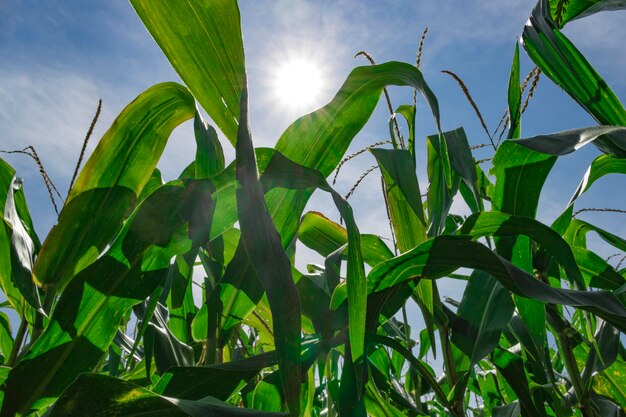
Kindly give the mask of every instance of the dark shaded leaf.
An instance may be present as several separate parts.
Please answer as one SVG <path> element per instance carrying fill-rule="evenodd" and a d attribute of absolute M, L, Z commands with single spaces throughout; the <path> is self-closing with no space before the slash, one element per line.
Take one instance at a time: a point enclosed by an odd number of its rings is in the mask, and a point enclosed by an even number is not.
<path fill-rule="evenodd" d="M 465 290 L 457 314 L 465 320 L 476 332 L 475 337 L 468 338 L 463 332 L 457 332 L 453 331 L 451 341 L 466 355 L 470 358 L 471 367 L 492 351 L 498 344 L 502 330 L 506 327 L 514 311 L 514 305 L 509 292 L 494 278 L 487 273 L 480 271 L 474 271 L 470 277 L 468 285 Z"/>
<path fill-rule="evenodd" d="M 197 401 L 185 400 L 161 396 L 134 384 L 118 379 L 96 374 L 82 374 L 76 380 L 63 394 L 47 415 L 51 417 L 87 416 L 132 416 L 137 415 L 153 417 L 177 417 L 181 416 L 202 417 L 252 416 L 256 415 L 279 416 L 284 416 L 284 413 L 265 413 L 247 409 L 234 407 L 211 397 L 207 397 Z"/>
<path fill-rule="evenodd" d="M 80 373 L 90 371 L 96 366 L 107 350 L 116 333 L 121 319 L 132 306 L 147 298 L 164 279 L 172 256 L 188 251 L 193 244 L 208 238 L 208 226 L 211 222 L 212 206 L 210 198 L 213 188 L 209 181 L 192 181 L 185 184 L 178 180 L 164 186 L 144 200 L 126 223 L 122 231 L 107 253 L 79 274 L 63 292 L 50 319 L 50 324 L 11 372 L 6 382 L 7 399 L 3 403 L 0 415 L 7 416 L 49 405 Z"/>
<path fill-rule="evenodd" d="M 626 329 L 626 309 L 613 293 L 606 291 L 582 291 L 553 288 L 513 265 L 484 246 L 461 236 L 439 236 L 428 241 L 413 250 L 375 267 L 368 276 L 369 291 L 379 291 L 418 277 L 429 279 L 435 279 L 449 274 L 459 267 L 464 267 L 481 270 L 490 273 L 507 289 L 518 295 L 548 303 L 569 305 L 584 309 L 604 318 L 620 329 Z"/>
<path fill-rule="evenodd" d="M 285 394 L 291 415 L 297 417 L 300 413 L 300 389 L 301 373 L 299 360 L 300 350 L 301 309 L 297 290 L 291 272 L 291 265 L 281 243 L 280 236 L 272 221 L 265 202 L 263 188 L 259 180 L 255 154 L 249 128 L 247 90 L 244 85 L 240 107 L 241 115 L 236 146 L 236 178 L 240 185 L 236 192 L 241 234 L 240 244 L 244 249 L 253 268 L 267 295 L 272 314 L 274 336 L 283 390 Z"/>
<path fill-rule="evenodd" d="M 275 352 L 269 352 L 263 354 L 244 359 L 206 367 L 174 367 L 165 372 L 155 386 L 153 391 L 164 396 L 192 400 L 199 400 L 207 396 L 211 396 L 223 401 L 228 400 L 240 386 L 254 377 L 263 369 L 276 364 Z"/>
<path fill-rule="evenodd" d="M 590 143 L 594 143 L 604 152 L 610 154 L 614 157 L 619 158 L 626 158 L 626 127 L 616 126 L 593 126 L 591 127 L 576 129 L 545 135 L 539 135 L 528 138 L 517 140 L 516 143 L 539 152 L 559 156 L 571 153 Z M 575 196 L 578 197 L 579 190 L 577 190 Z M 608 142 L 612 146 L 604 145 Z"/>

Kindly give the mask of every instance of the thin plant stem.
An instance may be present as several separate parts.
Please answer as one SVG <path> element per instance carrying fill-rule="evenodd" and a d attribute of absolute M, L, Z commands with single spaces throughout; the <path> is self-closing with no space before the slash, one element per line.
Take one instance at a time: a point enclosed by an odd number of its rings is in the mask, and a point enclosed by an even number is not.
<path fill-rule="evenodd" d="M 626 214 L 626 210 L 610 208 L 584 208 L 579 210 L 578 210 L 573 213 L 572 218 L 574 218 L 580 214 L 584 212 L 609 212 Z"/>
<path fill-rule="evenodd" d="M 363 173 L 352 187 L 344 197 L 347 201 L 359 185 L 365 178 L 365 177 L 373 171 L 378 168 L 378 165 L 374 165 L 368 169 Z"/>
<path fill-rule="evenodd" d="M 44 166 L 35 149 L 33 146 L 28 146 L 21 150 L 11 150 L 13 151 L 0 150 L 0 153 L 13 154 L 21 154 L 26 155 L 30 157 L 34 160 L 38 167 L 41 176 L 43 180 L 49 195 L 51 201 L 55 211 L 58 216 L 59 212 L 54 196 L 55 191 L 61 200 L 62 197 L 47 173 Z"/>
<path fill-rule="evenodd" d="M 452 71 L 446 70 L 442 70 L 441 72 L 451 76 L 458 84 L 465 95 L 470 104 L 474 110 L 481 124 L 489 139 L 494 150 L 496 150 L 496 146 L 494 142 L 493 143 L 493 138 L 488 129 L 485 122 L 483 117 L 478 107 L 472 97 L 467 87 L 460 77 Z"/>
<path fill-rule="evenodd" d="M 364 153 L 375 147 L 381 146 L 385 144 L 389 144 L 393 143 L 389 140 L 382 140 L 366 147 L 348 156 L 343 158 L 338 165 L 335 171 L 335 175 L 334 175 L 332 184 L 335 185 L 339 173 L 342 167 L 345 163 L 359 155 Z"/>
<path fill-rule="evenodd" d="M 523 105 L 521 112 L 523 114 L 528 106 L 529 103 L 537 87 L 540 77 L 541 73 L 540 69 L 536 68 L 535 75 L 533 79 L 532 83 L 527 96 Z"/>
<path fill-rule="evenodd" d="M 423 32 L 421 37 L 416 55 L 416 68 L 419 69 L 421 65 L 421 61 L 424 43 L 428 29 L 428 27 L 426 27 Z M 417 90 L 413 88 L 413 104 L 414 108 L 416 107 L 417 103 Z"/>
<path fill-rule="evenodd" d="M 92 120 L 82 145 L 78 160 L 76 164 L 72 178 L 68 189 L 67 194 L 65 201 L 67 201 L 67 197 L 68 198 L 78 174 L 89 140 L 92 134 L 96 124 L 101 112 L 102 106 L 102 99 L 99 99 L 97 109 L 95 114 Z"/>
<path fill-rule="evenodd" d="M 387 189 L 382 174 L 380 178 L 381 182 L 381 187 L 387 216 L 393 247 L 395 256 L 399 255 L 398 254 L 398 249 L 392 222 L 389 204 L 387 194 Z"/>

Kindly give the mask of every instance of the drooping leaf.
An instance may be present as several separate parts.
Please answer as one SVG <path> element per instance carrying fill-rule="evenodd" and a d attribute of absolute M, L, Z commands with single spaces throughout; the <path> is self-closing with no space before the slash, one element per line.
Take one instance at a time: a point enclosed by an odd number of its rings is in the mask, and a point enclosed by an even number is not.
<path fill-rule="evenodd" d="M 568 279 L 574 283 L 583 283 L 582 276 L 570 247 L 564 239 L 552 229 L 536 220 L 527 217 L 515 216 L 508 214 L 494 211 L 477 213 L 468 217 L 460 229 L 460 234 L 467 234 L 477 238 L 487 236 L 506 237 L 522 235 L 527 236 L 540 245 L 565 269 Z"/>
<path fill-rule="evenodd" d="M 557 24 L 560 29 L 567 23 L 572 20 L 579 19 L 593 14 L 602 11 L 618 10 L 626 8 L 626 3 L 622 0 L 570 0 L 566 1 L 562 0 L 549 0 L 551 16 Z"/>
<path fill-rule="evenodd" d="M 590 287 L 611 290 L 617 290 L 626 283 L 626 278 L 621 275 L 610 266 L 606 260 L 593 252 L 584 248 L 576 247 L 571 247 L 576 261 L 579 266 L 585 280 L 585 284 Z"/>
<path fill-rule="evenodd" d="M 21 179 L 14 177 L 12 181 L 6 197 L 3 216 L 4 221 L 1 227 L 6 227 L 7 234 L 10 229 L 10 247 L 9 251 L 10 255 L 11 279 L 14 287 L 19 290 L 24 300 L 29 303 L 32 308 L 41 311 L 41 303 L 38 290 L 33 280 L 33 263 L 35 255 L 35 245 L 23 223 L 18 213 L 15 195 L 22 185 Z M 22 311 L 19 306 L 17 311 Z"/>
<path fill-rule="evenodd" d="M 610 154 L 614 157 L 619 158 L 626 158 L 626 127 L 618 126 L 593 126 L 591 127 L 576 129 L 545 135 L 539 135 L 515 141 L 521 145 L 542 153 L 559 156 L 571 153 L 590 143 L 597 145 L 604 152 Z"/>
<path fill-rule="evenodd" d="M 420 71 L 408 64 L 397 62 L 388 62 L 383 64 L 355 68 L 350 74 L 331 102 L 316 111 L 298 119 L 283 133 L 276 145 L 275 149 L 294 162 L 307 167 L 319 170 L 324 176 L 328 176 L 336 167 L 356 134 L 361 130 L 371 115 L 379 99 L 383 87 L 391 85 L 408 86 L 417 89 L 426 99 L 439 130 L 439 109 L 437 100 L 424 79 Z M 268 205 L 277 228 L 281 233 L 284 247 L 291 242 L 296 232 L 301 214 L 311 194 L 310 190 L 275 190 L 268 194 Z"/>
<path fill-rule="evenodd" d="M 545 74 L 573 98 L 602 125 L 621 126 L 626 125 L 626 111 L 617 97 L 602 78 L 569 40 L 559 30 L 550 15 L 550 9 L 548 0 L 539 0 L 524 28 L 522 37 L 523 45 L 530 57 L 541 70 Z M 617 147 L 610 139 L 602 138 L 593 143 L 604 152 L 621 157 L 626 156 L 626 152 L 623 148 Z"/>
<path fill-rule="evenodd" d="M 473 212 L 480 210 L 483 206 L 481 197 L 480 188 L 478 181 L 477 166 L 472 155 L 467 137 L 462 127 L 451 131 L 447 131 L 442 134 L 445 140 L 452 170 L 458 174 L 464 184 L 471 192 L 472 197 L 468 203 L 468 205 Z"/>
<path fill-rule="evenodd" d="M 538 280 L 528 273 L 516 267 L 481 244 L 460 236 L 440 236 L 431 239 L 411 251 L 383 263 L 374 268 L 368 276 L 369 292 L 379 291 L 418 277 L 429 279 L 435 279 L 447 275 L 460 267 L 465 267 L 485 271 L 495 277 L 503 286 L 517 295 L 548 303 L 569 305 L 584 309 L 604 318 L 620 329 L 626 329 L 626 309 L 613 293 L 606 291 L 580 291 L 554 288 Z"/>
<path fill-rule="evenodd" d="M 55 226 L 48 235 L 34 266 L 34 273 L 37 281 L 46 286 L 57 286 L 61 290 L 74 275 L 95 260 L 115 236 L 124 219 L 130 214 L 141 191 L 153 172 L 172 130 L 178 125 L 192 117 L 195 111 L 193 98 L 185 88 L 175 83 L 164 83 L 153 86 L 141 94 L 123 110 L 101 140 L 79 175 Z"/>
<path fill-rule="evenodd" d="M 131 4 L 154 39 L 188 88 L 231 143 L 235 145 L 240 117 L 240 102 L 245 80 L 245 63 L 239 9 L 236 0 L 219 1 L 205 0 L 194 2 L 174 3 L 163 0 L 131 0 Z"/>
<path fill-rule="evenodd" d="M 622 174 L 626 174 L 626 160 L 613 157 L 609 155 L 601 155 L 593 161 L 587 170 L 581 182 L 572 196 L 568 205 L 570 205 L 579 197 L 590 188 L 593 183 L 605 175 L 617 173 Z"/>

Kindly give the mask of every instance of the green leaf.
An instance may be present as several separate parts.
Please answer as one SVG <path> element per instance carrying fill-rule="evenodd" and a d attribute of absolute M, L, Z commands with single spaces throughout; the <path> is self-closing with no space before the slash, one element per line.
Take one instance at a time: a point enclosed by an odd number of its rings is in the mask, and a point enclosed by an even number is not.
<path fill-rule="evenodd" d="M 281 394 L 278 371 L 267 375 L 260 381 L 256 384 L 252 398 L 252 408 L 257 410 L 272 411 L 276 412 L 281 410 L 283 402 Z"/>
<path fill-rule="evenodd" d="M 302 218 L 298 234 L 298 239 L 306 246 L 324 256 L 328 256 L 339 248 L 348 242 L 348 235 L 346 229 L 342 226 L 330 220 L 320 213 L 311 211 L 306 213 Z M 361 234 L 361 247 L 364 261 L 372 267 L 379 263 L 392 258 L 393 254 L 381 238 L 375 235 L 365 234 Z"/>
<path fill-rule="evenodd" d="M 516 139 L 520 137 L 521 133 L 521 106 L 522 108 L 521 98 L 522 94 L 520 84 L 519 51 L 519 45 L 516 41 L 514 57 L 510 73 L 508 89 L 509 130 L 507 135 L 507 139 Z"/>
<path fill-rule="evenodd" d="M 236 146 L 236 178 L 240 185 L 236 192 L 241 234 L 240 243 L 245 250 L 252 266 L 267 295 L 272 314 L 274 336 L 283 390 L 285 394 L 291 415 L 297 417 L 300 413 L 300 390 L 301 372 L 299 360 L 300 350 L 301 309 L 297 290 L 292 276 L 289 258 L 283 248 L 279 234 L 272 221 L 265 202 L 263 188 L 259 180 L 256 159 L 249 128 L 247 91 L 245 84 L 241 102 L 241 115 Z"/>
<path fill-rule="evenodd" d="M 447 154 L 440 151 L 445 147 L 445 140 L 441 140 L 441 135 L 432 135 L 427 137 L 427 172 L 429 183 L 427 194 L 427 207 L 429 223 L 428 236 L 430 237 L 441 234 L 445 227 L 449 211 L 452 204 L 452 200 L 456 190 L 453 190 L 448 187 L 446 176 Z"/>
<path fill-rule="evenodd" d="M 409 105 L 400 105 L 396 110 L 392 117 L 397 119 L 397 114 L 402 115 L 405 119 L 408 125 L 408 129 L 409 131 L 407 140 L 408 144 L 408 149 L 411 154 L 413 158 L 414 163 L 416 162 L 415 143 L 415 124 L 416 110 L 415 106 Z"/>
<path fill-rule="evenodd" d="M 416 174 L 416 166 L 409 151 L 400 149 L 376 149 L 370 149 L 380 167 L 385 185 L 391 220 L 400 253 L 404 253 L 426 240 L 426 227 L 419 186 Z"/>
<path fill-rule="evenodd" d="M 397 408 L 380 394 L 377 388 L 371 382 L 366 385 L 365 398 L 365 406 L 367 410 L 367 415 L 374 417 L 402 417 L 406 415 Z"/>
<path fill-rule="evenodd" d="M 263 415 L 272 416 L 284 416 L 284 413 L 267 413 L 235 407 L 222 402 L 212 397 L 207 397 L 196 401 L 184 400 L 162 396 L 131 383 L 103 375 L 93 374 L 82 374 L 76 380 L 63 394 L 48 414 L 51 417 L 87 416 L 102 417 L 111 415 L 126 416 L 137 415 L 155 417 L 164 417 L 168 416 L 177 417 L 189 416 L 194 417 L 227 417 Z"/>
<path fill-rule="evenodd" d="M 602 240 L 618 249 L 626 252 L 626 240 L 607 231 L 584 221 L 574 218 L 570 223 L 564 235 L 564 239 L 567 240 L 570 245 L 585 248 L 587 247 L 586 242 L 586 237 L 589 232 L 596 232 Z"/>
<path fill-rule="evenodd" d="M 206 178 L 213 176 L 224 170 L 225 164 L 223 149 L 214 128 L 202 120 L 200 113 L 196 111 L 194 122 L 194 132 L 196 143 L 195 172 L 195 178 L 199 179 Z"/>
<path fill-rule="evenodd" d="M 153 391 L 158 394 L 169 397 L 192 400 L 199 400 L 207 396 L 211 396 L 223 401 L 228 400 L 239 388 L 257 375 L 264 368 L 275 365 L 276 361 L 275 352 L 269 352 L 241 360 L 203 367 L 175 367 L 168 370 L 155 385 Z"/>
<path fill-rule="evenodd" d="M 477 213 L 468 217 L 460 229 L 460 234 L 466 234 L 476 238 L 487 236 L 505 237 L 522 235 L 527 236 L 538 244 L 563 267 L 570 282 L 583 284 L 582 275 L 571 248 L 563 238 L 551 228 L 533 219 L 499 212 L 492 211 Z"/>
<path fill-rule="evenodd" d="M 622 0 L 549 0 L 551 15 L 560 28 L 570 21 L 588 16 L 601 11 L 619 10 L 626 8 L 626 2 Z"/>
<path fill-rule="evenodd" d="M 507 140 L 500 145 L 494 156 L 491 172 L 496 178 L 495 186 L 490 190 L 492 209 L 514 215 L 535 218 L 539 199 L 545 181 L 557 158 L 552 156 L 533 151 L 518 145 L 519 140 Z M 526 237 L 501 237 L 496 240 L 497 253 L 528 272 L 532 272 L 532 263 L 530 243 Z M 545 310 L 536 301 L 514 297 L 521 316 L 533 337 L 536 345 L 542 347 L 546 336 L 545 327 Z"/>
<path fill-rule="evenodd" d="M 21 220 L 20 224 L 26 228 L 37 249 L 39 242 L 34 232 L 24 197 L 22 188 L 14 189 L 15 170 L 8 164 L 4 160 L 0 159 L 0 211 L 3 221 L 0 225 L 0 285 L 4 294 L 12 307 L 23 318 L 25 311 L 22 310 L 29 305 L 24 303 L 24 298 L 18 286 L 14 282 L 12 264 L 12 234 L 12 226 L 4 220 L 4 215 L 9 196 L 11 196 L 11 203 L 17 210 L 18 216 Z M 29 316 L 35 310 L 30 309 Z"/>
<path fill-rule="evenodd" d="M 417 89 L 426 99 L 439 130 L 439 109 L 437 99 L 426 83 L 420 71 L 410 64 L 397 62 L 389 62 L 382 64 L 355 68 L 350 74 L 331 102 L 314 112 L 299 118 L 282 134 L 274 148 L 295 163 L 318 170 L 326 177 L 335 169 L 354 137 L 363 127 L 373 112 L 379 99 L 383 88 L 390 85 L 407 86 Z M 277 228 L 280 232 L 284 247 L 291 242 L 297 231 L 301 214 L 311 194 L 310 190 L 291 191 L 285 190 L 276 190 L 268 194 L 267 199 L 269 208 Z"/>
<path fill-rule="evenodd" d="M 539 135 L 528 138 L 517 140 L 516 143 L 539 152 L 559 156 L 571 153 L 590 143 L 596 145 L 600 150 L 617 158 L 626 158 L 626 127 L 618 126 L 593 126 L 591 127 L 575 129 L 546 135 Z"/>
<path fill-rule="evenodd" d="M 509 292 L 494 278 L 487 273 L 480 271 L 474 271 L 470 278 L 459 307 L 457 313 L 461 317 L 471 326 L 476 333 L 472 337 L 468 337 L 462 332 L 453 332 L 451 341 L 466 355 L 470 358 L 470 368 L 494 349 L 498 344 L 502 330 L 506 327 L 514 311 L 514 305 Z"/>
<path fill-rule="evenodd" d="M 472 155 L 470 147 L 463 127 L 450 131 L 444 132 L 443 135 L 446 145 L 452 170 L 458 174 L 463 182 L 471 192 L 472 198 L 468 200 L 468 205 L 473 212 L 481 210 L 483 206 L 481 197 L 480 188 L 478 181 L 477 166 Z"/>
<path fill-rule="evenodd" d="M 507 350 L 498 347 L 494 352 L 493 357 L 493 362 L 501 374 L 514 391 L 518 398 L 521 411 L 523 416 L 547 416 L 542 403 L 539 407 L 533 401 L 528 381 L 524 370 L 523 361 L 521 357 Z"/>
<path fill-rule="evenodd" d="M 503 286 L 517 295 L 548 303 L 570 305 L 589 311 L 603 318 L 620 329 L 626 329 L 626 309 L 613 293 L 605 291 L 582 291 L 553 288 L 513 265 L 481 244 L 474 242 L 463 236 L 440 236 L 431 239 L 418 247 L 406 253 L 381 264 L 374 268 L 368 276 L 369 292 L 379 291 L 415 278 L 435 279 L 449 274 L 461 266 L 484 271 L 495 277 Z"/>
<path fill-rule="evenodd" d="M 8 316 L 4 312 L 0 312 L 0 350 L 4 358 L 4 363 L 9 357 L 14 343 L 12 335 L 11 324 Z"/>
<path fill-rule="evenodd" d="M 29 303 L 31 307 L 42 312 L 38 289 L 33 281 L 33 262 L 35 254 L 35 245 L 23 223 L 18 213 L 15 195 L 17 191 L 21 189 L 22 183 L 21 179 L 14 177 L 8 190 L 4 208 L 4 225 L 7 235 L 10 229 L 10 251 L 11 279 L 13 284 L 20 292 L 25 301 Z M 17 311 L 21 311 L 20 307 Z"/>
<path fill-rule="evenodd" d="M 239 9 L 236 0 L 216 1 L 212 0 L 190 1 L 172 3 L 166 0 L 131 0 L 131 4 L 148 30 L 183 81 L 211 118 L 234 146 L 235 145 L 240 117 L 240 101 L 245 82 L 245 63 Z"/>
<path fill-rule="evenodd" d="M 556 161 L 556 157 L 533 151 L 519 145 L 522 140 L 511 140 L 501 143 L 493 159 L 493 166 L 490 173 L 496 177 L 495 188 L 492 192 L 492 206 L 494 210 L 519 216 L 524 216 L 534 218 L 536 214 L 537 206 L 541 190 L 549 172 Z"/>
<path fill-rule="evenodd" d="M 626 159 L 621 159 L 615 158 L 609 155 L 601 155 L 594 160 L 589 167 L 571 199 L 568 205 L 571 205 L 579 197 L 590 188 L 593 183 L 602 177 L 609 174 L 626 174 Z"/>
<path fill-rule="evenodd" d="M 602 258 L 591 251 L 584 248 L 576 247 L 572 247 L 573 254 L 582 272 L 587 286 L 610 290 L 617 290 L 626 283 L 626 279 L 618 273 Z"/>
<path fill-rule="evenodd" d="M 437 382 L 430 368 L 427 364 L 416 357 L 398 341 L 386 336 L 368 333 L 367 335 L 368 343 L 372 343 L 381 344 L 392 349 L 402 355 L 421 376 L 429 387 L 435 394 L 437 399 L 445 406 L 449 408 L 451 407 L 446 395 Z"/>
<path fill-rule="evenodd" d="M 60 215 L 58 224 L 52 229 L 44 243 L 34 266 L 35 279 L 45 286 L 58 286 L 61 290 L 74 275 L 94 261 L 111 241 L 128 215 L 134 207 L 141 191 L 150 178 L 172 130 L 180 124 L 194 116 L 194 100 L 185 88 L 175 83 L 164 83 L 153 86 L 141 94 L 123 110 L 103 137 L 80 173 Z"/>
<path fill-rule="evenodd" d="M 171 258 L 177 254 L 187 252 L 193 244 L 208 239 L 208 227 L 212 210 L 210 197 L 214 188 L 209 181 L 192 181 L 185 183 L 175 181 L 165 185 L 148 197 L 135 211 L 116 240 L 102 257 L 78 274 L 63 291 L 46 329 L 11 371 L 5 389 L 7 397 L 2 405 L 1 416 L 7 416 L 49 405 L 80 373 L 92 370 L 100 361 L 114 337 L 121 320 L 132 306 L 147 298 L 165 278 Z"/>
<path fill-rule="evenodd" d="M 166 320 L 163 316 L 162 312 L 166 312 L 165 308 L 161 305 L 157 305 L 157 307 L 154 311 L 150 320 L 150 325 L 153 329 L 154 358 L 158 373 L 162 374 L 168 369 L 172 367 L 191 366 L 194 364 L 194 356 L 192 348 L 179 340 L 171 331 Z"/>
<path fill-rule="evenodd" d="M 566 37 L 559 31 L 551 17 L 547 0 L 540 0 L 535 7 L 527 23 L 524 27 L 522 38 L 524 47 L 530 57 L 541 70 L 545 74 L 563 89 L 597 120 L 600 125 L 626 126 L 626 111 L 618 98 L 584 57 Z M 626 156 L 624 149 L 616 148 L 611 141 L 602 139 L 594 143 L 604 152 L 623 157 Z"/>

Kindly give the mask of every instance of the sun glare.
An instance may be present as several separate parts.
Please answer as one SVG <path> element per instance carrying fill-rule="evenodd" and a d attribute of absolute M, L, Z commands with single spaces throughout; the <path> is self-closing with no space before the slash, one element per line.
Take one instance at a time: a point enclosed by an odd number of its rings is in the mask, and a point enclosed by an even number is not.
<path fill-rule="evenodd" d="M 275 95 L 282 101 L 284 105 L 297 109 L 314 105 L 320 97 L 324 87 L 324 81 L 322 72 L 319 66 L 312 60 L 304 58 L 294 58 L 283 62 L 278 68 L 275 74 L 274 83 Z"/>

